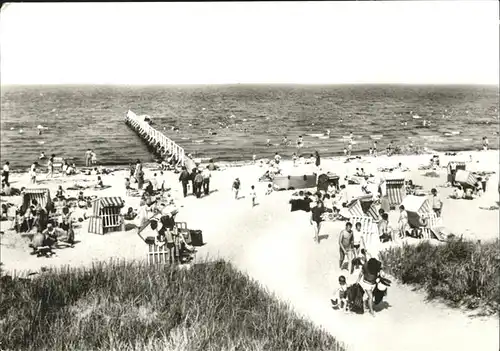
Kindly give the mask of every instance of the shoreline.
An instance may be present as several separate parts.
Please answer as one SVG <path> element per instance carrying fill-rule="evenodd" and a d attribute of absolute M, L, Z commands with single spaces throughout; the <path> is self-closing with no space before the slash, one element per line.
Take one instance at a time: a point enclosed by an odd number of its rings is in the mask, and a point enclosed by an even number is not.
<path fill-rule="evenodd" d="M 425 148 L 424 152 L 420 153 L 404 153 L 387 156 L 386 152 L 379 153 L 377 157 L 372 156 L 360 151 L 352 153 L 351 158 L 359 156 L 363 158 L 375 159 L 378 158 L 389 158 L 420 156 L 431 156 L 436 154 L 440 156 L 447 156 L 446 153 L 457 153 L 456 157 L 462 154 L 481 154 L 487 152 L 499 152 L 500 148 L 489 148 L 487 151 L 475 149 L 470 149 L 458 151 L 456 150 L 444 150 L 442 151 Z M 241 167 L 253 165 L 254 163 L 251 159 L 247 160 L 234 160 L 230 161 L 224 160 L 218 161 L 216 157 L 205 157 L 199 158 L 193 155 L 193 160 L 201 159 L 200 164 L 205 165 L 212 159 L 217 166 L 221 166 L 226 168 Z M 129 164 L 117 163 L 106 163 L 89 167 L 76 165 L 78 169 L 93 169 L 94 167 L 111 169 L 116 171 L 129 170 Z M 7 161 L 11 162 L 10 171 L 11 174 L 18 174 L 27 173 L 30 165 L 24 167 L 12 165 L 13 161 L 6 159 L 0 159 L 1 164 Z M 335 161 L 344 160 L 349 158 L 342 153 L 333 154 L 329 153 L 321 154 L 320 152 L 321 159 L 326 161 L 331 160 Z M 152 168 L 160 165 L 160 163 L 154 162 L 143 162 L 144 167 Z M 255 163 L 257 163 L 258 163 L 262 160 L 271 160 L 272 156 L 268 158 L 257 158 Z M 284 154 L 279 153 L 283 158 L 292 157 Z M 45 166 L 39 162 L 39 167 L 45 168 Z M 287 159 L 283 159 L 284 162 L 291 161 Z M 131 160 L 132 165 L 136 160 Z M 301 153 L 303 155 L 309 153 Z M 40 161 L 46 161 L 46 159 Z"/>

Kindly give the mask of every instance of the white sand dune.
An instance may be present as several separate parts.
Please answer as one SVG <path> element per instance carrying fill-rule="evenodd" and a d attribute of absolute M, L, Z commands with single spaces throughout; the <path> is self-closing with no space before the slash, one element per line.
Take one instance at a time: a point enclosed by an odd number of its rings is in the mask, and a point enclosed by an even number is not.
<path fill-rule="evenodd" d="M 332 310 L 329 301 L 339 276 L 337 235 L 344 226 L 342 222 L 324 224 L 321 235 L 326 236 L 318 245 L 313 240 L 313 232 L 307 213 L 289 211 L 290 192 L 277 192 L 267 196 L 263 195 L 267 184 L 256 181 L 265 170 L 257 166 L 229 167 L 222 172 L 214 172 L 211 187 L 219 191 L 199 200 L 191 196 L 181 199 L 177 175 L 168 174 L 166 178 L 181 206 L 178 220 L 187 222 L 191 229 L 202 229 L 207 244 L 199 249 L 198 258 L 224 257 L 295 307 L 297 311 L 323 327 L 354 350 L 410 351 L 415 350 L 498 350 L 498 319 L 493 317 L 471 317 L 464 311 L 450 308 L 438 302 L 427 302 L 423 293 L 397 283 L 388 288 L 387 304 L 372 317 L 368 314 L 358 316 Z M 58 250 L 57 257 L 48 260 L 30 256 L 25 244 L 16 244 L 7 234 L 2 249 L 2 260 L 7 270 L 38 270 L 41 266 L 88 265 L 95 261 L 108 258 L 145 259 L 147 248 L 133 230 L 103 235 L 88 234 L 84 229 L 75 238 L 80 241 L 73 249 Z M 446 199 L 443 210 L 443 222 L 451 232 L 462 233 L 467 237 L 485 240 L 497 237 L 499 224 L 498 211 L 480 210 L 480 206 L 496 205 L 498 200 L 498 151 L 480 153 L 468 153 L 453 157 L 441 156 L 441 164 L 446 165 L 450 159 L 469 159 L 469 154 L 473 156 L 473 163 L 468 163 L 469 168 L 496 172 L 489 181 L 487 192 L 483 197 L 472 201 Z M 371 169 L 399 163 L 411 168 L 406 177 L 428 190 L 446 182 L 446 169 L 439 170 L 440 178 L 428 178 L 421 175 L 426 172 L 417 170 L 419 165 L 427 163 L 430 155 L 419 156 L 367 158 L 358 163 L 345 164 L 342 160 L 322 160 L 322 169 L 331 169 L 342 176 L 356 167 Z M 234 199 L 230 190 L 234 177 L 240 177 L 244 196 L 252 184 L 257 187 L 259 205 L 253 208 L 248 198 Z M 102 196 L 123 196 L 124 171 L 103 177 L 104 183 L 113 184 L 113 188 L 98 192 Z M 13 177 L 17 186 L 27 181 L 27 175 Z M 452 191 L 448 188 L 438 188 L 443 199 Z M 136 206 L 138 199 L 127 199 L 127 205 Z M 313 166 L 303 166 L 303 174 L 309 173 Z M 52 180 L 49 186 L 53 192 L 58 183 Z M 390 221 L 395 221 L 398 215 L 392 211 Z"/>

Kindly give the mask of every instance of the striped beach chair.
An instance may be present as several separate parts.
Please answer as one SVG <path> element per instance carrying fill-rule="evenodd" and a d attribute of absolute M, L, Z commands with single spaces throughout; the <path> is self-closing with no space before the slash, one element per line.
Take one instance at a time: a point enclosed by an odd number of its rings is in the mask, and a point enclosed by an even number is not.
<path fill-rule="evenodd" d="M 378 229 L 376 224 L 371 217 L 365 216 L 351 216 L 350 221 L 354 227 L 357 222 L 361 222 L 361 231 L 365 239 L 365 242 L 368 250 L 373 245 L 379 242 Z"/>
<path fill-rule="evenodd" d="M 423 234 L 423 239 L 436 239 L 441 241 L 445 241 L 446 237 L 443 231 L 444 227 L 442 222 L 442 218 L 437 217 L 435 213 L 428 212 L 422 216 L 427 222 L 427 227 L 422 228 Z"/>
<path fill-rule="evenodd" d="M 125 204 L 121 197 L 102 197 L 91 201 L 92 207 L 92 214 L 90 217 L 88 231 L 90 233 L 103 234 L 114 231 L 124 231 L 124 224 L 123 217 L 121 214 L 121 210 Z"/>
<path fill-rule="evenodd" d="M 21 211 L 24 213 L 31 204 L 33 200 L 37 200 L 38 204 L 43 208 L 48 210 L 52 202 L 49 189 L 43 188 L 37 189 L 24 189 L 23 202 L 21 206 Z"/>
<path fill-rule="evenodd" d="M 400 179 L 386 179 L 386 185 L 387 195 L 389 202 L 389 206 L 394 207 L 399 206 L 402 202 L 406 194 L 405 183 L 405 179 L 404 178 Z"/>

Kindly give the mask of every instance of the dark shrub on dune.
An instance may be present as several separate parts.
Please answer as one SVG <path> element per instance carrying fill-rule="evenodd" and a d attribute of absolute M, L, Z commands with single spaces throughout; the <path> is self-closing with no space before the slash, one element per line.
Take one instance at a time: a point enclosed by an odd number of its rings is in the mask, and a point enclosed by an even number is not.
<path fill-rule="evenodd" d="M 500 288 L 499 284 L 500 268 L 500 246 L 498 240 L 483 243 L 457 238 L 453 238 L 443 244 L 435 245 L 425 241 L 415 245 L 405 245 L 383 251 L 380 256 L 384 264 L 384 268 L 405 284 L 414 284 L 425 289 L 430 299 L 440 298 L 454 306 L 465 306 L 471 309 L 481 308 L 487 312 L 497 312 L 500 305 Z"/>

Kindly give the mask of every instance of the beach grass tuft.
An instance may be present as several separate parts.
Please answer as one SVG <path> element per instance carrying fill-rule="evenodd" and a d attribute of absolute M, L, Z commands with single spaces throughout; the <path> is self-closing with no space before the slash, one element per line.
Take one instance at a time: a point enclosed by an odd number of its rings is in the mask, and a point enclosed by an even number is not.
<path fill-rule="evenodd" d="M 500 286 L 499 282 L 500 270 L 500 247 L 499 240 L 485 242 L 466 240 L 460 237 L 452 237 L 446 242 L 437 246 L 425 240 L 417 245 L 404 244 L 400 247 L 395 247 L 381 252 L 380 257 L 384 265 L 384 270 L 393 275 L 404 284 L 410 284 L 424 288 L 429 299 L 434 299 L 438 298 L 455 307 L 464 306 L 469 309 L 479 309 L 486 313 L 497 313 L 500 305 Z"/>
<path fill-rule="evenodd" d="M 31 280 L 21 279 L 3 279 L 0 288 L 0 344 L 2 349 L 31 350 L 242 350 L 340 350 L 345 349 L 331 335 L 295 314 L 289 305 L 279 300 L 246 275 L 241 273 L 223 260 L 212 263 L 198 264 L 188 269 L 181 269 L 171 266 L 150 266 L 136 262 L 120 262 L 96 263 L 90 268 L 66 268 L 50 270 Z"/>

